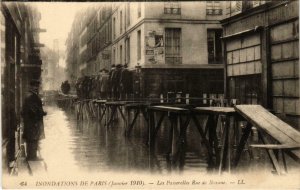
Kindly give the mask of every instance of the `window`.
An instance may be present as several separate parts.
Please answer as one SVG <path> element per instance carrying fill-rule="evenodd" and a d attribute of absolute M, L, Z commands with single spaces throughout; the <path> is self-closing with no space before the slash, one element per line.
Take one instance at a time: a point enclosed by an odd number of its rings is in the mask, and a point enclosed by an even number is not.
<path fill-rule="evenodd" d="M 222 9 L 220 3 L 220 1 L 207 1 L 206 4 L 206 14 L 209 15 L 222 15 Z"/>
<path fill-rule="evenodd" d="M 130 40 L 129 36 L 126 40 L 126 63 L 129 64 L 130 62 Z"/>
<path fill-rule="evenodd" d="M 130 26 L 130 2 L 128 2 L 127 5 L 127 10 L 126 8 L 127 12 L 127 18 L 126 16 L 127 20 L 126 23 L 127 21 L 126 25 L 129 26 Z"/>
<path fill-rule="evenodd" d="M 123 48 L 121 44 L 120 47 L 120 64 L 122 64 L 122 60 L 123 52 Z"/>
<path fill-rule="evenodd" d="M 260 73 L 255 75 L 250 75 L 235 77 L 230 77 L 229 80 L 229 92 L 230 98 L 232 98 L 237 99 L 239 104 L 260 104 L 261 102 L 261 77 Z"/>
<path fill-rule="evenodd" d="M 141 58 L 141 33 L 140 29 L 137 33 L 137 59 L 140 60 Z"/>
<path fill-rule="evenodd" d="M 181 29 L 179 28 L 166 28 L 165 31 L 165 54 L 166 64 L 180 64 L 182 63 L 181 50 Z"/>
<path fill-rule="evenodd" d="M 100 9 L 97 14 L 98 14 L 98 21 L 100 24 L 98 25 L 101 25 L 102 21 L 101 23 L 102 20 L 101 15 L 102 11 Z"/>
<path fill-rule="evenodd" d="M 137 12 L 138 14 L 138 18 L 141 17 L 141 2 L 138 2 L 138 8 Z"/>
<path fill-rule="evenodd" d="M 123 19 L 122 11 L 120 11 L 120 34 L 122 34 L 122 29 L 123 31 L 122 25 L 123 27 L 123 21 L 122 23 Z"/>
<path fill-rule="evenodd" d="M 113 18 L 113 34 L 114 40 L 116 37 L 116 20 L 117 19 Z"/>
<path fill-rule="evenodd" d="M 101 17 L 103 22 L 106 18 L 106 8 L 104 7 L 101 12 L 102 16 Z"/>
<path fill-rule="evenodd" d="M 116 64 L 116 51 L 114 47 L 113 52 L 113 63 L 111 64 Z"/>
<path fill-rule="evenodd" d="M 217 29 L 213 30 L 208 30 L 207 33 L 207 38 L 208 56 L 208 63 L 211 64 L 221 64 L 222 56 L 222 49 L 221 40 L 220 38 L 222 33 L 222 29 Z"/>
<path fill-rule="evenodd" d="M 164 5 L 164 14 L 181 14 L 180 2 L 165 2 Z"/>

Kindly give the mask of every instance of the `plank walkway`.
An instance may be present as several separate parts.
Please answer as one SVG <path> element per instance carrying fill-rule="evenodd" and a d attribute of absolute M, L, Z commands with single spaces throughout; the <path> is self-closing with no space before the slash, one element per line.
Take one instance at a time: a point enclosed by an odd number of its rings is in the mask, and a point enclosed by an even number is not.
<path fill-rule="evenodd" d="M 300 145 L 300 132 L 281 120 L 277 117 L 261 106 L 259 105 L 237 105 L 235 108 L 238 113 L 240 114 L 251 123 L 264 131 L 276 140 L 281 144 L 293 144 Z M 291 153 L 295 155 L 299 160 L 300 158 L 300 150 L 291 150 Z"/>

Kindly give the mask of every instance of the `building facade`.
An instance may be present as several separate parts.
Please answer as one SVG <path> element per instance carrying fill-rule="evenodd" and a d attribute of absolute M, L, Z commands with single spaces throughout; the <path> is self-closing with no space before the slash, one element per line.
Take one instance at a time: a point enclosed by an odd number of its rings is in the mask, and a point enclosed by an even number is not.
<path fill-rule="evenodd" d="M 141 96 L 159 96 L 170 91 L 184 91 L 194 96 L 202 96 L 206 91 L 210 91 L 208 85 L 217 86 L 211 93 L 216 94 L 223 94 L 223 70 L 221 37 L 222 33 L 222 28 L 219 21 L 225 17 L 225 2 L 220 1 L 208 2 L 202 1 L 200 2 L 150 2 L 98 3 L 84 11 L 75 18 L 71 32 L 67 41 L 68 47 L 68 68 L 70 75 L 75 73 L 76 69 L 81 71 L 81 75 L 97 75 L 100 69 L 104 68 L 109 69 L 112 64 L 127 64 L 130 70 L 137 71 L 137 67 L 139 75 L 138 89 L 142 90 Z M 153 92 L 149 91 L 149 88 L 144 88 L 145 84 L 152 86 Z M 209 82 L 204 84 L 198 81 L 204 81 L 208 78 Z M 199 84 L 199 87 L 193 88 L 192 83 Z M 77 31 L 76 27 L 81 27 L 80 32 Z M 75 58 L 78 54 L 81 58 Z M 76 64 L 73 59 L 77 59 Z"/>
<path fill-rule="evenodd" d="M 2 3 L 0 16 L 1 20 L 1 104 L 1 108 L 2 146 L 5 156 L 6 145 L 11 147 L 7 149 L 11 151 L 6 153 L 9 157 L 14 156 L 15 125 L 19 126 L 21 107 L 29 87 L 29 81 L 33 79 L 40 79 L 42 62 L 40 56 L 40 48 L 44 45 L 39 43 L 39 32 L 44 31 L 38 27 L 41 16 L 36 8 L 27 4 L 14 2 L 15 3 Z M 4 168 L 7 165 L 3 164 Z"/>
<path fill-rule="evenodd" d="M 113 64 L 127 64 L 130 69 L 140 68 L 141 72 L 141 78 L 139 87 L 141 92 L 140 96 L 145 97 L 158 97 L 161 95 L 165 95 L 169 92 L 175 93 L 180 92 L 192 96 L 217 97 L 217 94 L 223 94 L 223 73 L 221 35 L 222 35 L 222 27 L 219 21 L 225 17 L 225 2 L 218 1 L 210 2 L 201 1 L 203 2 L 157 2 L 117 3 L 113 4 L 112 27 L 112 45 L 111 52 Z M 216 89 L 210 89 L 209 86 L 214 86 Z"/>
<path fill-rule="evenodd" d="M 66 43 L 67 45 L 67 62 L 68 78 L 71 82 L 71 86 L 74 86 L 75 81 L 79 78 L 85 76 L 90 76 L 99 74 L 99 71 L 104 68 L 108 70 L 111 65 L 111 54 L 110 56 L 111 48 L 111 34 L 112 36 L 111 28 L 112 30 L 111 21 L 112 5 L 109 3 L 97 3 L 96 5 L 80 11 L 76 16 L 74 20 L 72 28 L 70 32 Z"/>
<path fill-rule="evenodd" d="M 300 109 L 299 108 L 299 49 L 299 6 L 298 1 L 282 2 L 277 1 L 273 2 L 269 1 L 253 2 L 244 1 L 239 3 L 237 8 L 234 8 L 237 4 L 228 3 L 228 10 L 234 10 L 234 13 L 228 13 L 228 18 L 224 19 L 222 23 L 224 30 L 224 52 L 226 63 L 226 93 L 228 97 L 238 99 L 238 102 L 244 104 L 260 104 L 269 109 L 286 121 L 292 125 L 299 128 Z"/>
<path fill-rule="evenodd" d="M 214 3 L 202 1 L 203 2 L 157 2 L 145 3 L 141 2 L 135 3 L 115 3 L 112 17 L 113 27 L 112 59 L 115 64 L 123 64 L 127 63 L 132 69 L 139 63 L 140 66 L 153 65 L 166 65 L 171 67 L 175 65 L 195 65 L 216 64 L 221 63 L 221 56 L 222 54 L 220 38 L 222 33 L 222 28 L 219 22 L 225 15 L 225 2 L 214 1 Z"/>

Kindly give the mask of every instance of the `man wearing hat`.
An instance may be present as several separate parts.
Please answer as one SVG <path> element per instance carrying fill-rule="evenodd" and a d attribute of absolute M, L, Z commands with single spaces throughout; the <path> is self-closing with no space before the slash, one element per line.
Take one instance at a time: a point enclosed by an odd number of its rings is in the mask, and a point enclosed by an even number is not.
<path fill-rule="evenodd" d="M 44 139 L 45 137 L 44 131 L 43 118 L 46 114 L 43 109 L 42 104 L 41 98 L 40 98 L 38 93 L 40 82 L 39 80 L 31 80 L 30 84 L 30 88 L 28 94 L 25 99 L 23 104 L 22 111 L 22 115 L 24 123 L 24 127 L 23 138 L 25 139 L 27 146 L 27 160 L 39 160 L 39 158 L 37 158 L 37 152 L 39 140 Z"/>
<path fill-rule="evenodd" d="M 116 70 L 115 64 L 112 64 L 111 69 L 109 72 L 109 76 L 108 85 L 109 86 L 111 87 L 109 93 L 111 99 L 113 99 L 114 95 L 114 84 L 113 80 L 115 73 L 115 68 Z"/>
<path fill-rule="evenodd" d="M 122 68 L 123 66 L 121 64 L 117 64 L 116 66 L 116 70 L 115 71 L 112 79 L 113 83 L 112 88 L 113 86 L 113 92 L 114 98 L 115 100 L 119 100 L 120 96 L 120 92 L 121 92 L 120 88 L 121 88 L 120 84 L 120 80 Z"/>
<path fill-rule="evenodd" d="M 121 88 L 120 87 L 121 93 L 121 99 L 123 99 L 128 100 L 130 95 L 132 92 L 132 87 L 133 83 L 132 78 L 132 74 L 128 69 L 128 65 L 126 64 L 125 63 L 124 67 L 121 72 L 120 82 Z"/>
<path fill-rule="evenodd" d="M 107 98 L 108 86 L 109 75 L 108 74 L 108 70 L 104 69 L 101 70 L 100 79 L 100 95 L 101 99 L 105 99 Z"/>

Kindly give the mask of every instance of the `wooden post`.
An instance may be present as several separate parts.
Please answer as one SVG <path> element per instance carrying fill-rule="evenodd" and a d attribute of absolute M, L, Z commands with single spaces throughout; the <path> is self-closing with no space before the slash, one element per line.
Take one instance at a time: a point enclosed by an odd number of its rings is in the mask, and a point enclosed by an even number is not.
<path fill-rule="evenodd" d="M 172 142 L 171 155 L 172 165 L 175 166 L 176 162 L 177 164 L 179 150 L 180 134 L 180 128 L 181 124 L 180 123 L 180 119 L 178 115 L 171 116 L 170 114 L 170 118 L 172 125 L 173 130 L 172 137 Z"/>
<path fill-rule="evenodd" d="M 251 123 L 248 122 L 245 129 L 243 130 L 243 134 L 240 140 L 239 144 L 237 148 L 235 161 L 234 163 L 234 167 L 237 167 L 238 163 L 240 158 L 245 145 L 248 139 L 249 135 L 251 131 L 252 126 Z"/>
<path fill-rule="evenodd" d="M 153 153 L 154 151 L 155 143 L 154 138 L 155 140 L 154 130 L 155 130 L 154 126 L 155 128 L 154 112 L 152 110 L 148 110 L 148 129 L 149 147 L 150 153 Z"/>

